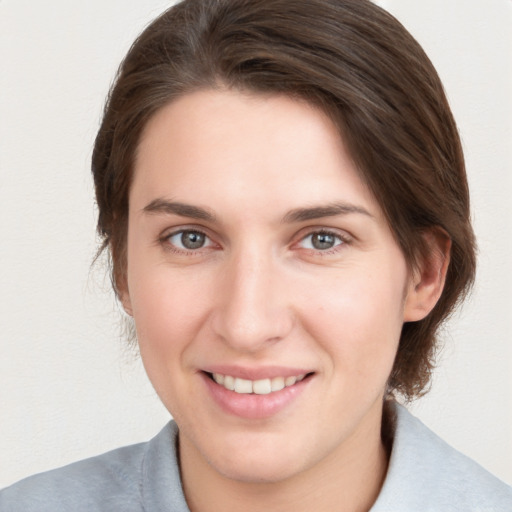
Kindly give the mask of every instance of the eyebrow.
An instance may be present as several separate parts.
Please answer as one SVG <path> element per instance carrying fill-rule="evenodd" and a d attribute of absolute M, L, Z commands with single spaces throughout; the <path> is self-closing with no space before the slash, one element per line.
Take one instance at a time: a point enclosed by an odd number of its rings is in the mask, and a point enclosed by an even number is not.
<path fill-rule="evenodd" d="M 143 208 L 143 212 L 151 214 L 172 214 L 210 222 L 215 222 L 215 215 L 210 211 L 204 208 L 183 203 L 165 200 L 167 199 L 157 198 L 149 203 L 148 205 Z"/>
<path fill-rule="evenodd" d="M 283 223 L 294 223 L 323 218 L 351 214 L 358 214 L 365 215 L 372 218 L 374 217 L 370 212 L 363 207 L 346 203 L 334 203 L 324 206 L 317 206 L 293 209 L 286 213 L 282 220 Z M 151 214 L 161 214 L 176 215 L 211 222 L 215 222 L 216 218 L 215 214 L 207 209 L 179 202 L 170 201 L 162 198 L 156 198 L 143 208 L 143 212 Z"/>
<path fill-rule="evenodd" d="M 289 211 L 283 218 L 283 223 L 289 223 L 300 222 L 328 217 L 351 214 L 360 214 L 374 218 L 374 216 L 367 210 L 363 207 L 346 203 L 333 203 L 325 206 L 315 206 L 307 208 L 299 208 Z"/>

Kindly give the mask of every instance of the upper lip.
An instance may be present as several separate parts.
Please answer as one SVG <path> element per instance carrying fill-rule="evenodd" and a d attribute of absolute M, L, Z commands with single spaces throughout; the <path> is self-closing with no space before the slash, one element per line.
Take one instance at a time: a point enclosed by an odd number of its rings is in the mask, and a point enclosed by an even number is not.
<path fill-rule="evenodd" d="M 250 380 L 270 379 L 276 377 L 287 377 L 303 375 L 313 372 L 309 369 L 280 366 L 273 366 L 251 367 L 232 365 L 213 365 L 202 368 L 202 371 L 213 374 L 214 373 Z"/>

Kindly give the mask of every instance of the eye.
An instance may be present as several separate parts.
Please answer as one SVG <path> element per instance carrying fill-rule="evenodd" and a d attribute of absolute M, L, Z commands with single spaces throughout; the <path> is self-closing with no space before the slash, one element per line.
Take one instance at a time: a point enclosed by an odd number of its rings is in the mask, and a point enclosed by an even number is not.
<path fill-rule="evenodd" d="M 213 245 L 212 242 L 203 232 L 195 230 L 181 230 L 166 237 L 166 240 L 176 248 L 187 251 L 192 251 Z"/>
<path fill-rule="evenodd" d="M 345 241 L 340 235 L 327 231 L 320 231 L 311 233 L 306 236 L 301 240 L 300 244 L 302 248 L 320 251 L 326 251 L 334 248 L 344 243 Z"/>

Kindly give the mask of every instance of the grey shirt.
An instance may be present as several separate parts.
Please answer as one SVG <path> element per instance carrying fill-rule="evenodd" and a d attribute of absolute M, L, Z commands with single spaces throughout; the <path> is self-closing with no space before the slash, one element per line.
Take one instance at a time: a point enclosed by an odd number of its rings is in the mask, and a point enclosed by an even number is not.
<path fill-rule="evenodd" d="M 30 477 L 0 492 L 0 512 L 94 512 L 98 511 L 135 512 L 189 512 L 182 490 L 176 451 L 177 425 L 171 421 L 158 435 L 148 442 L 122 448 L 54 470 Z M 370 512 L 447 512 L 451 511 L 512 512 L 512 489 L 465 456 L 450 447 L 404 408 L 396 405 L 397 418 L 389 467 L 383 487 L 376 502 Z"/>

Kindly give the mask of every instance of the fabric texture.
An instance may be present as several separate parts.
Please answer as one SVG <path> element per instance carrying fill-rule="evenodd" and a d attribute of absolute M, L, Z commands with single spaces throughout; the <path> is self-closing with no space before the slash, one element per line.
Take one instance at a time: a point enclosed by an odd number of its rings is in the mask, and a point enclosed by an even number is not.
<path fill-rule="evenodd" d="M 0 512 L 9 512 L 189 512 L 183 493 L 180 479 L 176 447 L 178 428 L 172 420 L 158 435 L 148 442 L 122 448 L 54 470 L 27 478 L 0 492 Z M 512 512 L 512 488 L 497 479 L 473 461 L 450 447 L 404 408 L 396 404 L 396 422 L 389 468 L 384 484 L 377 500 L 370 512 Z"/>

